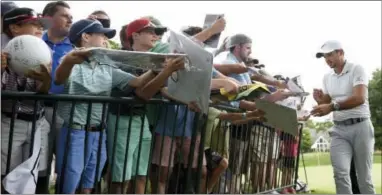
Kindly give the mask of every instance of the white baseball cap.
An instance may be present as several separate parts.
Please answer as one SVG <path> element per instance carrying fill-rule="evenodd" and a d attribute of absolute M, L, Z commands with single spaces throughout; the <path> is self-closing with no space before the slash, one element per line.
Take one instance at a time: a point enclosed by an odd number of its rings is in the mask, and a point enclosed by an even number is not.
<path fill-rule="evenodd" d="M 338 50 L 343 49 L 343 48 L 340 42 L 333 40 L 329 40 L 331 41 L 327 41 L 321 46 L 320 50 L 316 53 L 316 58 L 320 58 L 324 56 L 324 54 L 327 54 L 336 50 Z"/>

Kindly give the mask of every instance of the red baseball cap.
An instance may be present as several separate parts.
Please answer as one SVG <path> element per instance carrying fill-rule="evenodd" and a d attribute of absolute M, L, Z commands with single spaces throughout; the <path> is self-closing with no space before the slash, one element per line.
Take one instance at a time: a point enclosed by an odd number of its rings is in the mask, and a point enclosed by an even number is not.
<path fill-rule="evenodd" d="M 159 27 L 155 25 L 147 18 L 142 18 L 133 21 L 127 25 L 126 32 L 127 38 L 131 37 L 133 33 L 137 33 L 149 28 L 152 28 L 157 35 L 161 35 L 168 30 L 167 29 L 166 27 Z"/>

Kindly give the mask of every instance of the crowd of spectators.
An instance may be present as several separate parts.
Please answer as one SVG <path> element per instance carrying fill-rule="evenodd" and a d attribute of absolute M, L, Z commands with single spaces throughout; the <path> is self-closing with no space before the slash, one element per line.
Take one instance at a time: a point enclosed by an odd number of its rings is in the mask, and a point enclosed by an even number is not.
<path fill-rule="evenodd" d="M 199 107 L 193 102 L 183 102 L 171 96 L 166 87 L 168 78 L 175 72 L 184 68 L 183 58 L 170 58 L 161 71 L 154 70 L 125 72 L 112 66 L 104 66 L 114 63 L 108 58 L 101 58 L 94 62 L 88 60 L 90 53 L 86 48 L 98 47 L 111 48 L 110 40 L 117 35 L 117 30 L 109 28 L 112 20 L 105 11 L 97 10 L 89 14 L 88 18 L 73 18 L 70 5 L 63 1 L 48 2 L 43 11 L 17 6 L 12 2 L 1 2 L 1 28 L 2 50 L 9 41 L 18 36 L 31 35 L 41 38 L 52 49 L 52 64 L 42 65 L 40 70 L 30 70 L 23 77 L 13 72 L 7 65 L 7 53 L 1 52 L 1 78 L 2 90 L 38 92 L 48 94 L 59 94 L 119 97 L 132 97 L 145 100 L 158 97 L 178 102 L 179 105 L 171 104 L 151 105 L 137 104 L 108 104 L 106 121 L 102 119 L 103 105 L 99 103 L 92 103 L 90 121 L 87 117 L 90 106 L 86 103 L 78 103 L 72 108 L 72 102 L 59 102 L 56 110 L 54 101 L 39 101 L 36 108 L 34 101 L 23 100 L 17 102 L 17 115 L 12 114 L 12 101 L 2 100 L 2 145 L 2 179 L 29 157 L 33 127 L 41 131 L 41 149 L 38 166 L 39 170 L 36 193 L 48 193 L 50 178 L 49 166 L 54 163 L 58 193 L 91 193 L 102 178 L 110 184 L 108 193 L 116 194 L 125 193 L 145 193 L 149 179 L 152 193 L 163 194 L 173 192 L 176 185 L 169 182 L 175 173 L 185 172 L 189 165 L 194 175 L 201 170 L 200 193 L 244 193 L 242 185 L 242 175 L 247 176 L 253 193 L 277 188 L 277 171 L 282 169 L 282 186 L 292 185 L 299 138 L 286 134 L 281 131 L 263 126 L 264 112 L 258 109 L 253 101 L 245 100 L 227 102 L 227 106 L 234 108 L 238 112 L 227 112 L 222 108 L 211 105 L 208 111 L 206 130 L 198 130 L 194 145 L 191 138 L 194 130 L 202 128 L 193 121 L 201 120 Z M 241 86 L 262 83 L 267 85 L 271 93 L 258 98 L 274 103 L 289 98 L 286 81 L 275 78 L 263 70 L 264 66 L 258 60 L 251 57 L 252 39 L 250 35 L 234 34 L 225 38 L 221 46 L 212 54 L 214 57 L 211 84 L 211 90 L 223 89 L 229 93 L 236 94 Z M 123 26 L 119 33 L 121 50 L 163 53 L 170 53 L 169 43 L 161 37 L 168 31 L 168 27 L 153 16 L 143 16 L 139 18 L 131 18 L 131 22 Z M 206 47 L 203 43 L 211 37 L 224 31 L 226 23 L 225 18 L 219 18 L 208 29 L 190 25 L 181 32 Z M 12 117 L 16 117 L 13 129 L 13 136 L 9 136 Z M 294 193 L 293 188 L 287 187 L 279 193 Z M 201 140 L 204 140 L 202 154 L 200 150 Z M 198 159 L 203 156 L 200 169 Z M 10 138 L 14 144 L 9 146 Z M 298 120 L 307 120 L 306 116 Z"/>

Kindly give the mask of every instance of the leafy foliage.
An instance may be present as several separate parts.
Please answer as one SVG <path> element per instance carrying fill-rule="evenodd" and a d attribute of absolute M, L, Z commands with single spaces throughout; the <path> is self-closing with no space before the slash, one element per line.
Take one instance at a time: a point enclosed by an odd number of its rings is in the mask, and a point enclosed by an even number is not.
<path fill-rule="evenodd" d="M 311 135 L 311 134 L 308 128 L 304 128 L 302 133 L 301 148 L 302 152 L 309 152 L 312 144 Z"/>
<path fill-rule="evenodd" d="M 373 76 L 370 82 L 369 83 L 369 100 L 371 115 L 371 119 L 373 123 L 375 135 L 375 145 L 376 149 L 382 149 L 382 86 L 381 75 L 381 71 L 382 70 L 378 69 L 377 70 L 373 72 Z"/>
<path fill-rule="evenodd" d="M 109 40 L 110 49 L 116 49 L 116 50 L 121 48 L 121 46 L 116 42 L 112 40 Z"/>
<path fill-rule="evenodd" d="M 334 124 L 330 121 L 320 122 L 315 122 L 312 120 L 307 120 L 305 124 L 305 128 L 303 129 L 301 146 L 302 152 L 309 152 L 314 141 L 312 138 L 310 130 L 313 129 L 318 133 L 321 132 L 327 132 L 333 125 Z"/>
<path fill-rule="evenodd" d="M 315 129 L 317 133 L 321 132 L 325 132 L 329 130 L 334 124 L 330 121 L 320 122 L 315 122 L 311 120 L 308 120 L 305 125 L 307 128 L 311 129 Z"/>

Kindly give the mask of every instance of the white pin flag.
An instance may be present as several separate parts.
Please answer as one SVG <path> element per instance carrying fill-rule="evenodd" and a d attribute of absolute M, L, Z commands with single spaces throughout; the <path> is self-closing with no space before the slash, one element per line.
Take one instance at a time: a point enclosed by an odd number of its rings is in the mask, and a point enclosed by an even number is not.
<path fill-rule="evenodd" d="M 36 187 L 39 169 L 40 154 L 41 146 L 41 130 L 37 127 L 34 137 L 33 151 L 32 156 L 14 169 L 9 173 L 5 177 L 2 182 L 5 190 L 11 194 L 35 194 Z"/>

